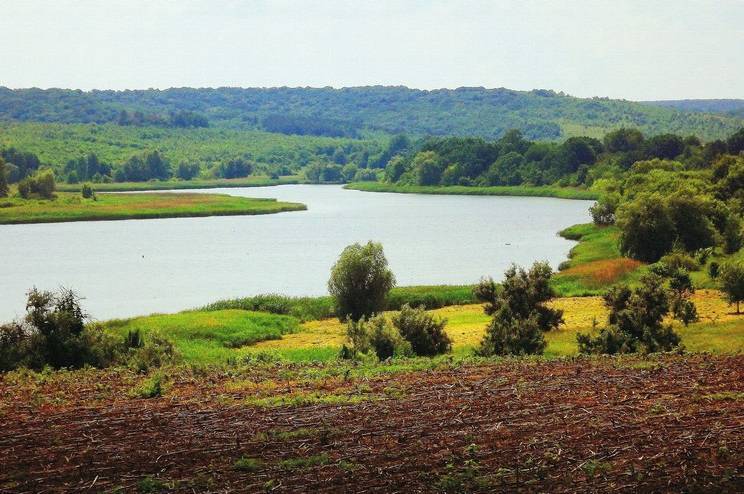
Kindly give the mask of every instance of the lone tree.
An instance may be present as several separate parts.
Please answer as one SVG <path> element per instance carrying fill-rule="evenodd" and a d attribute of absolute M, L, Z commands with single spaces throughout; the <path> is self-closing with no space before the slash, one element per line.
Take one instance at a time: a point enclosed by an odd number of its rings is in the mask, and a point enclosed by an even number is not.
<path fill-rule="evenodd" d="M 718 277 L 721 284 L 721 288 L 726 295 L 728 301 L 732 304 L 736 303 L 736 313 L 740 315 L 740 304 L 744 299 L 744 264 L 738 263 L 731 263 L 723 266 Z"/>
<path fill-rule="evenodd" d="M 607 354 L 668 351 L 679 345 L 680 338 L 672 329 L 671 325 L 663 325 L 663 319 L 670 309 L 669 296 L 663 285 L 663 279 L 657 275 L 652 274 L 642 277 L 640 286 L 632 290 L 627 286 L 615 286 L 604 295 L 604 301 L 609 310 L 608 326 L 602 329 L 597 337 L 586 334 L 576 334 L 580 353 Z"/>
<path fill-rule="evenodd" d="M 350 319 L 356 321 L 384 310 L 388 293 L 395 284 L 395 277 L 388 267 L 388 263 L 381 244 L 369 241 L 366 245 L 356 243 L 346 247 L 335 264 L 332 268 L 328 286 L 330 294 L 334 297 L 337 314 L 340 320 Z"/>
<path fill-rule="evenodd" d="M 483 279 L 475 290 L 476 298 L 485 303 L 484 311 L 493 317 L 486 330 L 486 334 L 477 353 L 483 356 L 513 354 L 541 354 L 546 345 L 543 333 L 556 328 L 563 323 L 563 312 L 543 305 L 547 301 L 556 296 L 549 284 L 553 271 L 546 262 L 536 262 L 529 271 L 512 266 L 505 272 L 505 279 L 499 287 L 491 278 Z"/>

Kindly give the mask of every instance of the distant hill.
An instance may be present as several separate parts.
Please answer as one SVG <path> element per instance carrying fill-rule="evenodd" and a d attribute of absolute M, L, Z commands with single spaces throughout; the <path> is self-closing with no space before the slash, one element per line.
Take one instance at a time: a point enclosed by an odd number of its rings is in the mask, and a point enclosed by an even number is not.
<path fill-rule="evenodd" d="M 670 100 L 652 101 L 644 102 L 652 105 L 684 111 L 693 112 L 717 113 L 740 118 L 744 118 L 744 99 L 687 99 L 685 100 Z"/>
<path fill-rule="evenodd" d="M 160 90 L 99 91 L 22 89 L 14 90 L 0 87 L 0 120 L 72 123 L 118 123 L 122 125 L 171 125 L 181 122 L 218 127 L 267 130 L 280 133 L 356 137 L 365 132 L 406 133 L 418 135 L 471 135 L 495 138 L 512 128 L 520 129 L 529 139 L 558 139 L 578 135 L 601 136 L 608 130 L 622 126 L 638 127 L 646 134 L 666 133 L 695 134 L 704 139 L 724 138 L 743 126 L 744 119 L 727 115 L 683 111 L 665 106 L 602 98 L 581 99 L 548 90 L 518 91 L 506 89 L 465 88 L 434 90 L 420 90 L 403 87 L 372 86 L 337 89 L 329 88 L 228 88 L 206 89 L 180 88 Z"/>

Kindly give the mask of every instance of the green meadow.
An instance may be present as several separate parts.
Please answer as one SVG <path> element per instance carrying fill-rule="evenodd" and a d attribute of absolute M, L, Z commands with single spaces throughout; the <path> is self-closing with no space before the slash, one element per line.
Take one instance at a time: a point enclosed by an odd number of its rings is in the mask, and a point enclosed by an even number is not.
<path fill-rule="evenodd" d="M 216 194 L 176 193 L 122 194 L 99 194 L 94 198 L 84 199 L 79 194 L 60 192 L 52 199 L 23 199 L 16 197 L 0 199 L 0 224 L 13 224 L 136 219 L 266 214 L 307 209 L 303 204 L 277 201 L 273 199 L 247 198 Z"/>

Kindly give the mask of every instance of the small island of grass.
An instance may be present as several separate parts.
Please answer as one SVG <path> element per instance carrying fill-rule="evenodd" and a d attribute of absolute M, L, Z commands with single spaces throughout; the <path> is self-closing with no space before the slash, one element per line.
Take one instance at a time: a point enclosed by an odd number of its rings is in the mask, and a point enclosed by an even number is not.
<path fill-rule="evenodd" d="M 0 199 L 0 224 L 17 224 L 86 221 L 191 217 L 268 214 L 289 211 L 305 210 L 306 206 L 300 203 L 282 202 L 272 199 L 239 197 L 219 194 L 175 193 L 101 194 L 91 198 L 82 198 L 79 194 L 60 192 L 50 199 L 25 199 L 18 197 Z"/>

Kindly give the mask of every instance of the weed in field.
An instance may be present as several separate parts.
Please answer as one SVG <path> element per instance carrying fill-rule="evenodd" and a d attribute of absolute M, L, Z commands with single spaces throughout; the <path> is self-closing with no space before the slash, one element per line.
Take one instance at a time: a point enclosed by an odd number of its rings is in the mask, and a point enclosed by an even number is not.
<path fill-rule="evenodd" d="M 149 476 L 140 480 L 137 485 L 137 491 L 141 494 L 152 494 L 166 491 L 170 489 L 169 484 L 161 480 L 151 476 Z"/>
<path fill-rule="evenodd" d="M 247 457 L 242 457 L 234 462 L 233 467 L 235 470 L 243 472 L 255 472 L 259 470 L 263 466 L 263 462 L 259 459 Z"/>
<path fill-rule="evenodd" d="M 162 396 L 164 393 L 163 377 L 160 373 L 156 373 L 142 383 L 131 390 L 130 395 L 133 397 L 148 399 Z"/>
<path fill-rule="evenodd" d="M 330 458 L 327 454 L 323 453 L 324 454 L 314 455 L 306 457 L 299 457 L 282 460 L 279 464 L 280 467 L 287 470 L 295 470 L 330 464 Z"/>

